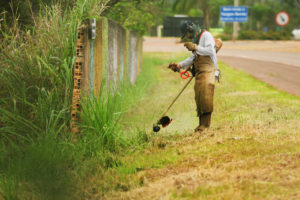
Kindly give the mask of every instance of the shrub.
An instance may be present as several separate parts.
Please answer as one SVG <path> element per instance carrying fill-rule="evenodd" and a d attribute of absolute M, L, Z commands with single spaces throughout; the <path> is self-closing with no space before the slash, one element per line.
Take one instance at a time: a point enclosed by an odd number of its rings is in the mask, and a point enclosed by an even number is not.
<path fill-rule="evenodd" d="M 238 39 L 245 40 L 253 40 L 258 39 L 258 33 L 256 31 L 248 30 L 246 31 L 240 31 L 238 37 Z"/>
<path fill-rule="evenodd" d="M 224 33 L 222 34 L 218 34 L 217 37 L 222 39 L 224 41 L 231 40 L 232 38 L 233 37 L 229 34 Z"/>
<path fill-rule="evenodd" d="M 240 31 L 239 34 L 238 39 L 243 40 L 287 40 L 291 39 L 291 36 L 287 33 L 283 31 L 273 32 L 275 31 L 271 32 L 253 31 L 254 30 L 242 30 L 244 31 Z"/>

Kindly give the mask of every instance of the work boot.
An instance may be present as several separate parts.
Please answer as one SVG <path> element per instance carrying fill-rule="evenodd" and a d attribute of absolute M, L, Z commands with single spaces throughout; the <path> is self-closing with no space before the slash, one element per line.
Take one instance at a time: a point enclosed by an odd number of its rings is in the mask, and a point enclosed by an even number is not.
<path fill-rule="evenodd" d="M 199 117 L 199 124 L 194 130 L 195 133 L 200 133 L 204 131 L 205 130 L 205 126 L 202 124 L 201 123 L 201 117 Z"/>
<path fill-rule="evenodd" d="M 211 112 L 207 113 L 205 113 L 201 115 L 200 116 L 200 125 L 205 126 L 203 127 L 208 128 L 210 127 L 211 117 Z"/>
<path fill-rule="evenodd" d="M 195 134 L 196 133 L 200 133 L 204 131 L 205 130 L 205 126 L 201 125 L 200 125 L 198 126 L 194 129 Z"/>
<path fill-rule="evenodd" d="M 196 127 L 194 131 L 197 132 L 201 133 L 202 132 L 206 129 L 210 127 L 211 117 L 211 112 L 207 113 L 205 113 L 200 115 L 199 120 L 199 126 Z"/>

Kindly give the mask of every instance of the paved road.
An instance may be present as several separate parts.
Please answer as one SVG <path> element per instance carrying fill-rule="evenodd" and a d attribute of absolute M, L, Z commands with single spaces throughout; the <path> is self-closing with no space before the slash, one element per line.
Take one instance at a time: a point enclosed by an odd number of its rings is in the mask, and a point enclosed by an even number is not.
<path fill-rule="evenodd" d="M 220 60 L 229 65 L 237 69 L 245 71 L 252 75 L 258 79 L 270 84 L 279 89 L 287 92 L 293 94 L 300 96 L 300 66 L 296 67 L 297 66 L 283 64 L 274 62 L 254 60 L 255 59 L 246 59 L 242 57 L 224 57 L 219 57 L 219 61 Z"/>
<path fill-rule="evenodd" d="M 224 42 L 224 44 L 218 55 L 218 59 L 237 69 L 245 71 L 262 81 L 266 82 L 281 90 L 300 96 L 300 41 L 239 41 L 235 42 Z M 161 51 L 162 52 L 178 52 L 185 51 L 183 45 L 179 43 L 179 39 L 175 38 L 165 38 L 161 39 L 155 38 L 145 38 L 144 45 L 144 51 L 149 52 Z"/>
<path fill-rule="evenodd" d="M 222 57 L 226 56 L 227 57 L 236 57 L 246 59 L 251 59 L 263 61 L 274 62 L 283 64 L 292 65 L 300 68 L 300 53 L 279 52 L 271 52 L 259 50 L 249 50 L 231 49 L 225 48 L 220 51 L 219 56 Z"/>
<path fill-rule="evenodd" d="M 229 65 L 237 69 L 245 71 L 257 78 L 265 82 L 270 84 L 279 89 L 300 96 L 300 43 L 288 41 L 289 42 L 272 42 L 268 41 L 260 42 L 245 42 L 225 42 L 224 47 L 219 54 L 219 60 L 224 62 Z"/>

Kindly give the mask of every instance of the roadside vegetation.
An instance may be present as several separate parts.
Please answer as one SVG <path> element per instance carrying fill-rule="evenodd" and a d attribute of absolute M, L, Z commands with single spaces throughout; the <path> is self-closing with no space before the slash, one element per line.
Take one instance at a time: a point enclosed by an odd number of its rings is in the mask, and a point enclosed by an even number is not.
<path fill-rule="evenodd" d="M 152 125 L 173 96 L 184 83 L 178 78 L 178 74 L 172 74 L 163 67 L 171 61 L 181 60 L 184 55 L 162 53 L 146 54 L 143 60 L 143 69 L 135 86 L 125 82 L 114 95 L 86 98 L 82 103 L 80 134 L 72 135 L 69 126 L 70 121 L 71 97 L 73 85 L 72 70 L 74 63 L 76 32 L 82 21 L 88 18 L 101 16 L 109 1 L 90 0 L 58 1 L 18 1 L 18 7 L 11 6 L 16 12 L 1 12 L 0 46 L 0 199 L 10 200 L 21 199 L 47 199 L 51 200 L 70 199 L 86 199 L 119 198 L 121 194 L 130 199 L 140 199 L 134 188 L 144 187 L 145 199 L 159 194 L 157 189 L 169 189 L 172 198 L 216 197 L 221 194 L 229 195 L 241 195 L 246 198 L 261 198 L 278 196 L 283 198 L 298 195 L 293 188 L 299 186 L 299 142 L 299 128 L 297 117 L 300 113 L 299 98 L 280 92 L 240 72 L 235 71 L 226 65 L 221 66 L 224 76 L 223 83 L 217 89 L 213 127 L 204 136 L 190 135 L 196 122 L 192 85 L 188 89 L 186 94 L 170 113 L 174 118 L 173 124 L 156 135 L 151 134 Z M 148 185 L 171 174 L 188 173 L 197 166 L 204 170 L 201 181 L 194 179 L 196 187 L 182 187 L 187 181 L 183 180 L 183 184 L 174 184 L 177 190 L 158 184 L 156 190 L 146 189 Z M 135 13 L 126 12 L 127 17 L 118 19 L 123 25 L 133 28 L 141 34 L 152 24 L 153 16 L 145 15 L 143 19 L 147 21 L 146 27 L 140 27 L 141 21 L 131 24 L 127 19 L 134 20 L 142 15 L 137 9 Z M 129 1 L 121 1 L 114 9 L 117 13 Z M 136 6 L 149 5 L 144 1 L 134 1 Z M 114 13 L 107 12 L 107 16 L 118 18 Z M 262 185 L 268 185 L 267 191 Z M 166 183 L 173 182 L 166 178 Z M 242 85 L 235 80 L 243 81 Z M 124 194 L 127 190 L 133 193 Z M 217 179 L 211 175 L 216 174 Z"/>
<path fill-rule="evenodd" d="M 178 75 L 165 68 L 170 59 L 176 60 L 183 56 L 182 54 L 162 53 L 148 53 L 146 57 L 167 60 L 165 65 L 154 67 L 161 73 L 157 84 L 146 97 L 121 119 L 121 124 L 146 130 L 149 135 L 148 147 L 143 150 L 125 155 L 120 159 L 122 164 L 111 169 L 111 182 L 105 181 L 109 188 L 113 186 L 114 191 L 108 192 L 106 199 L 154 199 L 158 198 L 171 199 L 293 199 L 299 198 L 300 177 L 299 173 L 300 167 L 299 159 L 300 153 L 300 127 L 298 122 L 300 113 L 300 98 L 280 91 L 260 81 L 243 72 L 234 70 L 230 66 L 220 63 L 222 74 L 221 83 L 216 85 L 215 106 L 211 129 L 201 134 L 193 134 L 193 129 L 197 124 L 197 120 L 193 92 L 193 83 L 189 86 L 168 114 L 174 121 L 166 128 L 156 134 L 151 134 L 152 123 L 158 119 L 161 113 L 176 94 L 185 83 Z"/>
<path fill-rule="evenodd" d="M 300 5 L 299 1 L 293 0 L 239 0 L 239 5 L 248 7 L 248 23 L 239 23 L 240 29 L 239 39 L 244 40 L 289 40 L 292 36 L 292 30 L 300 26 Z M 184 14 L 190 17 L 201 17 L 203 20 L 203 24 L 199 24 L 205 29 L 216 28 L 223 28 L 224 32 L 218 36 L 224 40 L 231 40 L 232 38 L 233 23 L 226 23 L 222 24 L 220 20 L 220 7 L 234 4 L 234 0 L 217 0 L 213 1 L 207 0 L 190 0 L 186 1 L 178 0 L 169 1 L 169 6 L 166 14 L 169 16 L 173 16 L 175 14 Z M 275 15 L 281 11 L 286 11 L 290 17 L 290 21 L 288 25 L 283 27 L 278 26 L 275 21 Z"/>
<path fill-rule="evenodd" d="M 132 146 L 137 146 L 145 142 L 144 132 L 140 131 L 127 136 L 122 134 L 117 122 L 124 111 L 140 98 L 154 82 L 154 76 L 148 76 L 156 73 L 151 71 L 152 60 L 146 63 L 144 72 L 139 78 L 135 86 L 125 82 L 116 94 L 104 97 L 104 94 L 96 98 L 84 99 L 81 120 L 81 133 L 77 135 L 72 135 L 69 127 L 73 85 L 72 70 L 75 58 L 76 32 L 82 21 L 91 17 L 98 17 L 106 7 L 107 1 L 93 1 L 79 0 L 75 1 L 62 1 L 40 2 L 22 1 L 10 2 L 11 12 L 5 11 L 1 13 L 0 50 L 0 171 L 0 199 L 87 199 L 84 186 L 85 181 L 93 176 L 100 169 L 105 171 L 118 163 L 116 158 L 119 152 L 126 151 Z"/>

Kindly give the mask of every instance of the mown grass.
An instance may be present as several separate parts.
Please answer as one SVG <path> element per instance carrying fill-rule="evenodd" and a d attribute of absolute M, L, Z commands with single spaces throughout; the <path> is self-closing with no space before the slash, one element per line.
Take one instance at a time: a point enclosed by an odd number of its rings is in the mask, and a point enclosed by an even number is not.
<path fill-rule="evenodd" d="M 183 55 L 167 53 L 163 54 L 149 54 L 153 59 L 163 57 L 167 61 L 165 65 L 156 67 L 161 75 L 157 85 L 142 102 L 136 105 L 132 111 L 128 113 L 122 121 L 128 127 L 139 127 L 150 135 L 150 144 L 145 150 L 126 155 L 121 159 L 123 165 L 114 168 L 116 174 L 123 174 L 115 183 L 121 185 L 115 192 L 107 196 L 107 199 L 115 198 L 134 199 L 155 199 L 163 196 L 168 199 L 296 199 L 300 197 L 299 189 L 300 181 L 299 171 L 300 167 L 299 159 L 300 151 L 300 125 L 298 121 L 300 114 L 300 101 L 299 97 L 287 94 L 259 81 L 243 72 L 237 71 L 222 63 L 220 65 L 223 75 L 221 84 L 217 84 L 215 99 L 215 109 L 212 122 L 212 127 L 202 135 L 193 135 L 193 129 L 197 124 L 192 85 L 188 87 L 168 115 L 175 121 L 156 135 L 151 134 L 152 123 L 159 117 L 159 113 L 164 109 L 180 89 L 184 83 L 177 75 L 164 68 L 170 59 L 179 59 Z M 132 190 L 127 193 L 121 191 Z M 141 188 L 137 190 L 133 188 Z"/>

